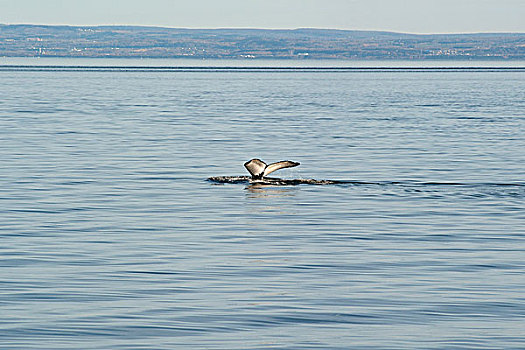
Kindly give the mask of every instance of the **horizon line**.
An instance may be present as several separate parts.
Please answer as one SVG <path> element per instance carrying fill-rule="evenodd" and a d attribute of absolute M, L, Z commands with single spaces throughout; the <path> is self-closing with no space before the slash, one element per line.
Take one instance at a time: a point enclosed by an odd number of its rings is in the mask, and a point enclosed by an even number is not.
<path fill-rule="evenodd" d="M 497 31 L 483 31 L 461 32 L 406 32 L 393 30 L 379 29 L 346 29 L 338 28 L 316 27 L 305 27 L 283 28 L 250 27 L 180 27 L 160 25 L 136 24 L 91 24 L 87 25 L 77 24 L 55 24 L 33 23 L 0 23 L 0 25 L 9 26 L 35 26 L 58 27 L 94 27 L 134 27 L 153 28 L 172 29 L 195 30 L 259 30 L 282 31 L 305 30 L 303 29 L 312 30 L 347 31 L 350 32 L 372 32 L 414 35 L 465 35 L 488 34 L 525 34 L 525 32 Z"/>

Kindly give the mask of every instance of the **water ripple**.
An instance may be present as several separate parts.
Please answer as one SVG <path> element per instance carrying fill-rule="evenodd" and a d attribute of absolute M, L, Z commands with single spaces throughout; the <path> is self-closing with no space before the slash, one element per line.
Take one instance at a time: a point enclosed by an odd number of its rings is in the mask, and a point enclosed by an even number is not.
<path fill-rule="evenodd" d="M 227 349 L 414 349 L 521 348 L 523 344 L 524 235 L 525 162 L 523 70 L 402 70 L 333 71 L 287 70 L 196 70 L 93 68 L 0 67 L 2 100 L 0 104 L 0 182 L 0 307 L 0 348 L 5 349 L 163 349 L 186 348 Z M 224 177 L 218 184 L 204 179 L 245 173 L 242 163 L 254 156 L 269 160 L 293 159 L 302 166 L 277 173 L 286 181 L 251 185 L 247 176 Z"/>

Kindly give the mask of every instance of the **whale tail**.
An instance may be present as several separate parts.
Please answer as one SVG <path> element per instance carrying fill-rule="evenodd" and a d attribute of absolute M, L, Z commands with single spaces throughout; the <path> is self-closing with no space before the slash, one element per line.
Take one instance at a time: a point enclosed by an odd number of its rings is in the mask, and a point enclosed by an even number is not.
<path fill-rule="evenodd" d="M 280 169 L 298 166 L 301 163 L 290 161 L 281 161 L 273 163 L 268 165 L 263 161 L 259 159 L 253 159 L 243 164 L 245 167 L 247 169 L 254 179 L 260 179 L 267 175 Z"/>

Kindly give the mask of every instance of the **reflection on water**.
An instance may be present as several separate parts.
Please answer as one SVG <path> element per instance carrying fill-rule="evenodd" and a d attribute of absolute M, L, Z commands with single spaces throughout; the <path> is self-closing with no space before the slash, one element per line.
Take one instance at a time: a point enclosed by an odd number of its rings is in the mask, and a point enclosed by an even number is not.
<path fill-rule="evenodd" d="M 298 189 L 291 187 L 287 187 L 271 185 L 263 184 L 250 184 L 245 187 L 247 195 L 247 198 L 256 198 L 273 197 L 294 196 Z"/>

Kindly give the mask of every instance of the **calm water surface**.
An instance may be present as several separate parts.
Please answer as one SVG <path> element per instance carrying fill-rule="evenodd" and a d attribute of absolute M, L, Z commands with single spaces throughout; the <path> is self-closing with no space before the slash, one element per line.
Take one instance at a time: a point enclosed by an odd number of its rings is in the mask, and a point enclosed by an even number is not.
<path fill-rule="evenodd" d="M 402 349 L 525 348 L 525 72 L 462 71 L 458 72 L 200 72 L 26 71 L 8 70 L 0 72 L 0 343 L 1 349 L 271 349 Z M 271 162 L 286 159 L 302 162 L 300 167 L 277 172 L 280 177 L 363 181 L 370 184 L 259 187 L 242 184 L 216 185 L 205 180 L 210 176 L 247 174 L 241 164 L 254 156 Z"/>

